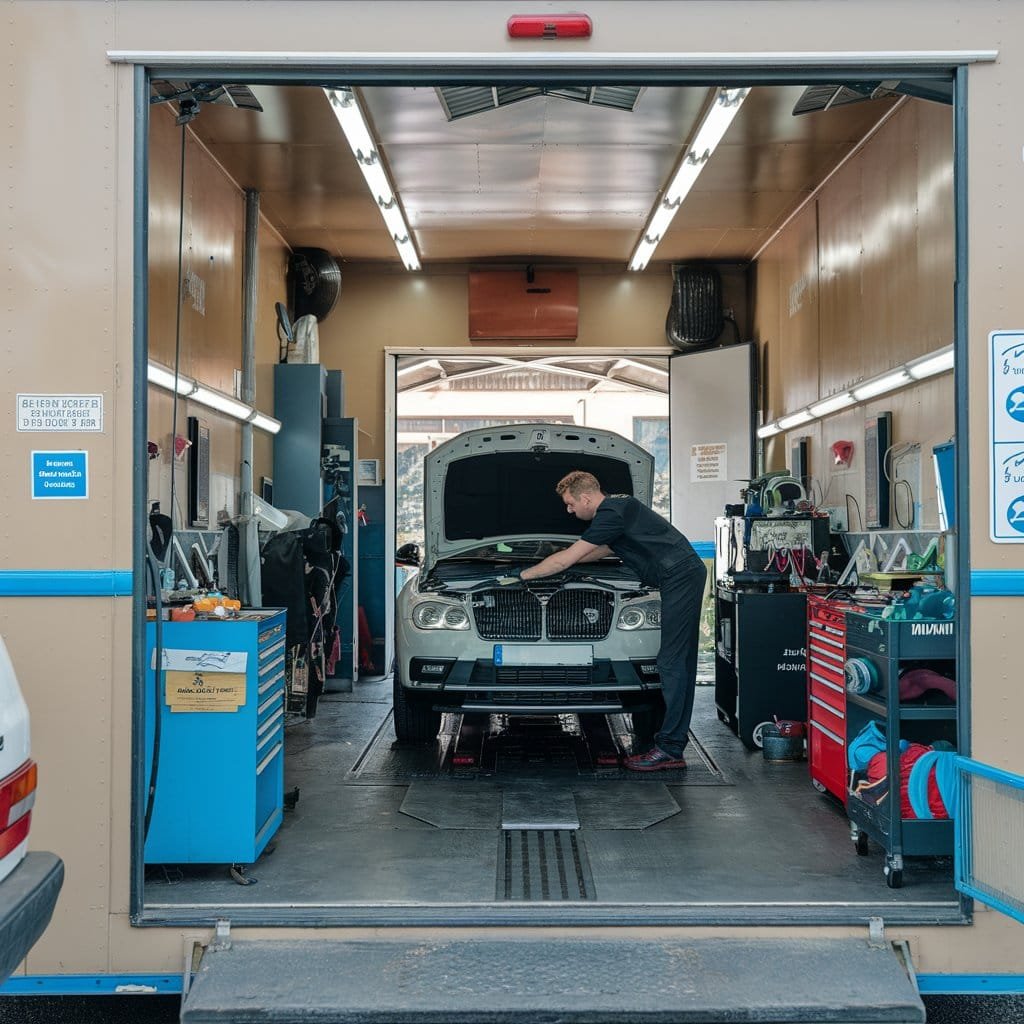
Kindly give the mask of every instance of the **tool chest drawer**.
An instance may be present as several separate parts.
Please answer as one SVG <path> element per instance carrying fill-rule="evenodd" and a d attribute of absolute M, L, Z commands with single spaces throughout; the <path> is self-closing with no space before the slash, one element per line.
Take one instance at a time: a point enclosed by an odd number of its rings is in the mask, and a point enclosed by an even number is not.
<path fill-rule="evenodd" d="M 809 715 L 808 758 L 812 783 L 821 791 L 827 791 L 845 804 L 847 800 L 846 755 L 846 697 L 844 668 L 846 657 L 846 611 L 857 607 L 852 602 L 809 595 L 807 601 L 807 675 Z"/>
<path fill-rule="evenodd" d="M 233 619 L 198 619 L 192 622 L 162 622 L 162 664 L 164 668 L 157 686 L 155 623 L 147 623 L 146 744 L 147 791 L 155 747 L 159 755 L 150 829 L 145 842 L 146 864 L 220 863 L 243 866 L 255 862 L 283 820 L 283 762 L 285 735 L 285 612 L 278 609 L 246 609 Z M 160 729 L 159 744 L 155 743 L 158 714 Z"/>

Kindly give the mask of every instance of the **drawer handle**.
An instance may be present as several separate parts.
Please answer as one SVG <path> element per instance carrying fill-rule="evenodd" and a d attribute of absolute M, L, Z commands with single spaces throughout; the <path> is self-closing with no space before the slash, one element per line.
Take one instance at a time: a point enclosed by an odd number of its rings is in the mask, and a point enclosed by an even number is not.
<path fill-rule="evenodd" d="M 844 687 L 829 680 L 817 674 L 818 673 L 810 673 L 810 677 L 817 682 L 838 693 L 845 695 L 845 691 Z"/>
<path fill-rule="evenodd" d="M 810 697 L 810 701 L 820 707 L 823 708 L 836 717 L 841 719 L 845 719 L 844 713 L 836 709 L 818 697 L 811 695 Z"/>
<path fill-rule="evenodd" d="M 260 666 L 259 674 L 261 678 L 265 676 L 269 673 L 280 667 L 283 668 L 285 661 L 283 654 L 272 663 L 265 666 Z"/>
<path fill-rule="evenodd" d="M 266 648 L 260 648 L 259 653 L 259 661 L 263 662 L 283 652 L 285 648 L 285 642 L 282 638 L 282 640 Z"/>
<path fill-rule="evenodd" d="M 834 647 L 841 649 L 845 646 L 841 640 L 830 636 L 818 633 L 812 630 L 810 633 L 810 639 Z"/>
<path fill-rule="evenodd" d="M 262 715 L 264 711 L 271 707 L 275 701 L 283 694 L 284 691 L 282 687 L 273 694 L 257 708 L 258 715 Z"/>
<path fill-rule="evenodd" d="M 839 737 L 816 721 L 811 720 L 810 724 L 812 729 L 816 729 L 828 738 L 841 745 L 845 746 L 844 740 Z"/>
<path fill-rule="evenodd" d="M 837 651 L 830 650 L 819 647 L 812 643 L 809 648 L 811 652 L 825 658 L 831 659 L 843 663 L 843 655 Z"/>
<path fill-rule="evenodd" d="M 274 723 L 284 717 L 284 710 L 283 705 L 272 714 L 265 722 L 258 727 L 257 732 L 258 737 L 262 736 L 273 727 Z"/>
<path fill-rule="evenodd" d="M 256 748 L 258 754 L 268 743 L 278 737 L 284 727 L 280 725 L 259 741 Z"/>
<path fill-rule="evenodd" d="M 256 774 L 257 776 L 261 775 L 266 768 L 280 751 L 283 749 L 283 743 L 279 741 L 270 752 L 259 764 L 256 769 Z"/>
<path fill-rule="evenodd" d="M 261 684 L 258 689 L 258 694 L 261 696 L 276 683 L 281 682 L 284 678 L 284 672 L 282 671 L 272 678 Z"/>

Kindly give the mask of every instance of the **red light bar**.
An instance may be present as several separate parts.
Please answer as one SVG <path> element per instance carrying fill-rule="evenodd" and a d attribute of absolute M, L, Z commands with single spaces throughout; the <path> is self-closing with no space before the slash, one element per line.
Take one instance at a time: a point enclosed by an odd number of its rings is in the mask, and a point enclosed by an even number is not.
<path fill-rule="evenodd" d="M 509 18 L 507 24 L 508 35 L 512 38 L 590 38 L 592 31 L 592 22 L 588 15 L 580 14 L 566 14 L 564 15 L 514 15 Z"/>

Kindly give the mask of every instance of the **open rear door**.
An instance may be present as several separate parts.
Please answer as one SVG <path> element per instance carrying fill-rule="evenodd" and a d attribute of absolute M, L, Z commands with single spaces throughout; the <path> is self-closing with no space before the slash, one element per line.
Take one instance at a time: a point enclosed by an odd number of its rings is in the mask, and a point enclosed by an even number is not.
<path fill-rule="evenodd" d="M 672 524 L 697 546 L 700 553 L 710 555 L 712 548 L 702 550 L 701 543 L 713 544 L 713 521 L 723 513 L 725 503 L 738 503 L 744 484 L 754 476 L 755 344 L 748 342 L 675 355 L 670 360 L 671 513 Z"/>
<path fill-rule="evenodd" d="M 1024 858 L 1021 853 L 1024 842 L 1024 778 L 960 756 L 957 760 L 960 788 L 955 828 L 955 882 L 957 890 L 1024 923 Z"/>

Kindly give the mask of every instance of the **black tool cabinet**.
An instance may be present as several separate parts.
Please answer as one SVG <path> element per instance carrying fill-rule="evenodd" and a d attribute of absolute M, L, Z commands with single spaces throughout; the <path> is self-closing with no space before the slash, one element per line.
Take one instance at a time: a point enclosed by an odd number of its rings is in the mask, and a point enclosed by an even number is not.
<path fill-rule="evenodd" d="M 904 856 L 949 856 L 953 853 L 954 822 L 950 819 L 903 819 L 901 809 L 900 739 L 929 745 L 940 739 L 956 744 L 957 706 L 932 698 L 923 702 L 900 704 L 899 679 L 901 672 L 911 667 L 928 667 L 955 679 L 956 633 L 953 621 L 887 620 L 867 614 L 846 612 L 846 657 L 869 659 L 877 669 L 878 690 L 863 695 L 847 691 L 847 746 L 872 719 L 885 731 L 888 795 L 874 805 L 853 792 L 855 777 L 851 775 L 847 803 L 852 839 L 860 856 L 869 853 L 869 838 L 882 846 L 886 854 L 884 874 L 890 889 L 903 886 Z"/>
<path fill-rule="evenodd" d="M 715 700 L 718 717 L 734 731 L 749 749 L 761 748 L 761 730 L 775 719 L 805 722 L 807 718 L 806 663 L 806 596 L 800 592 L 770 593 L 739 590 L 718 584 L 715 592 L 716 648 L 715 671 Z"/>

